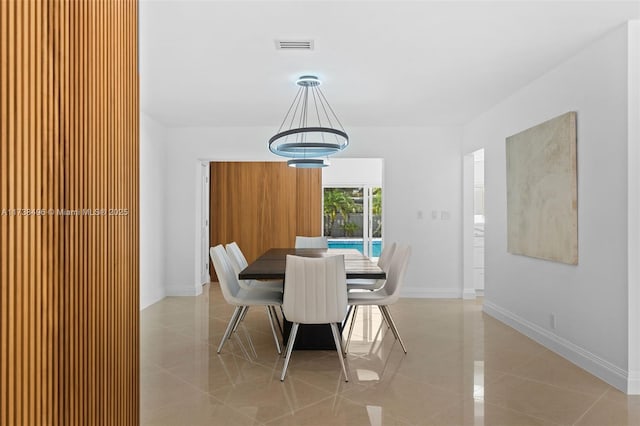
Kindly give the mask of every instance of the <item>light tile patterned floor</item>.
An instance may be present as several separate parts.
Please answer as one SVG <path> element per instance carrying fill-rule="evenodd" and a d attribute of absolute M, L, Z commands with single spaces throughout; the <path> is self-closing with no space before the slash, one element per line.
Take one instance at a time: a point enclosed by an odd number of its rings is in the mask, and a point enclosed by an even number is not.
<path fill-rule="evenodd" d="M 377 308 L 361 308 L 347 360 L 351 381 L 344 383 L 336 353 L 331 351 L 294 351 L 285 383 L 279 381 L 283 359 L 277 355 L 264 310 L 253 308 L 219 356 L 216 349 L 233 309 L 224 302 L 216 283 L 205 287 L 204 294 L 198 297 L 167 298 L 143 311 L 141 315 L 141 422 L 145 425 L 444 425 L 594 425 L 640 425 L 640 398 L 627 396 L 519 333 L 482 313 L 480 301 L 404 299 L 390 308 L 409 351 L 406 356 L 382 322 Z"/>

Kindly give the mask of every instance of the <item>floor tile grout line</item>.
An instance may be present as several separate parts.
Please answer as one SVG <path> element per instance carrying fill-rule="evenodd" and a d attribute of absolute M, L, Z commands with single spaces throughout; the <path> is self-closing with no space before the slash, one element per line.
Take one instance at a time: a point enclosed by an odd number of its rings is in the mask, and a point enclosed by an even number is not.
<path fill-rule="evenodd" d="M 430 419 L 430 420 L 445 412 L 450 408 L 453 407 L 461 402 L 464 404 L 464 395 L 458 395 L 459 399 L 456 400 L 447 405 L 445 405 L 443 409 L 441 411 L 433 413 L 432 415 L 427 418 Z"/>
<path fill-rule="evenodd" d="M 230 409 L 235 412 L 240 414 L 245 417 L 251 420 L 256 421 L 256 420 L 241 412 L 229 405 L 224 401 L 208 392 L 201 389 L 192 383 L 186 380 L 178 375 L 163 367 L 159 365 L 155 364 L 162 372 L 183 383 L 194 389 L 200 393 L 212 399 Z M 259 422 L 259 426 L 265 425 L 263 422 Z"/>
<path fill-rule="evenodd" d="M 257 421 L 244 413 L 240 411 L 214 395 L 210 392 L 202 389 L 178 375 L 167 369 L 163 367 L 159 367 L 165 372 L 171 376 L 175 378 L 197 390 L 207 396 L 214 399 L 215 401 L 251 420 Z M 223 390 L 226 388 L 235 387 L 231 384 L 226 386 L 221 387 L 219 390 Z M 265 424 L 263 422 L 258 421 L 260 426 Z"/>
<path fill-rule="evenodd" d="M 162 372 L 167 374 L 176 379 L 203 393 L 208 394 L 208 393 L 197 387 L 197 386 L 178 375 L 174 373 L 165 367 L 159 365 L 155 365 L 162 370 Z"/>
<path fill-rule="evenodd" d="M 593 397 L 595 395 L 590 395 L 580 392 L 567 389 L 552 385 L 547 383 L 520 377 L 514 375 L 510 373 L 506 373 L 500 380 L 502 380 L 507 375 L 533 382 L 550 386 L 564 391 L 568 391 L 580 395 L 585 396 L 589 396 Z M 485 401 L 486 403 L 498 406 L 499 407 L 523 414 L 547 422 L 556 423 L 552 421 L 519 410 L 515 410 L 509 407 L 503 406 L 490 401 L 488 402 Z M 576 421 L 577 423 L 601 398 L 607 393 L 609 389 L 606 389 L 600 396 L 596 397 L 596 399 L 582 414 Z M 575 426 L 575 422 L 571 424 Z"/>
<path fill-rule="evenodd" d="M 331 393 L 323 389 L 319 388 L 315 386 L 311 386 L 324 392 L 328 393 L 330 394 L 318 400 L 301 406 L 297 408 L 294 408 L 289 412 L 270 420 L 267 422 L 262 422 L 262 424 L 266 424 L 274 421 L 280 418 L 293 414 L 298 411 L 307 408 L 323 401 L 330 398 L 337 396 L 339 397 L 340 395 L 331 394 Z M 228 405 L 225 401 L 222 401 L 218 398 L 214 398 L 230 408 L 234 408 L 234 411 L 239 411 L 232 406 Z M 290 380 L 294 380 L 308 385 L 308 383 L 302 380 L 295 378 L 290 378 Z M 228 388 L 235 387 L 232 385 L 228 385 L 219 389 L 222 390 Z M 271 382 L 280 381 L 279 379 L 274 377 Z M 209 395 L 214 396 L 209 393 Z"/>
<path fill-rule="evenodd" d="M 492 405 L 494 406 L 511 412 L 520 414 L 534 419 L 542 421 L 546 423 L 550 423 L 554 425 L 561 426 L 562 424 L 563 423 L 558 423 L 554 421 L 543 418 L 536 415 L 531 414 L 518 410 L 514 409 L 510 407 L 503 406 L 490 402 L 488 402 L 484 401 L 485 404 Z"/>
<path fill-rule="evenodd" d="M 267 423 L 264 422 L 251 417 L 243 412 L 230 405 L 225 402 L 221 402 L 223 405 L 234 412 L 239 414 L 248 419 L 252 420 L 253 422 L 257 422 L 257 426 L 263 426 Z"/>
<path fill-rule="evenodd" d="M 599 398 L 602 394 L 599 395 L 565 387 L 559 385 L 536 379 L 524 376 L 517 374 L 513 372 L 504 373 L 522 380 L 526 380 L 532 382 L 549 386 L 560 390 L 567 391 L 594 398 Z M 603 392 L 607 392 L 611 387 L 605 383 L 607 387 Z M 591 374 L 586 372 L 585 372 L 587 374 Z"/>
<path fill-rule="evenodd" d="M 302 382 L 310 386 L 323 391 L 331 393 L 331 392 L 312 382 L 298 377 L 294 377 L 295 380 Z M 343 378 L 341 370 L 337 370 L 335 374 L 340 374 L 341 383 L 350 383 L 350 385 L 355 386 L 367 387 L 368 386 L 357 383 L 344 382 L 344 378 Z M 333 392 L 333 394 L 339 397 L 342 395 L 345 389 L 341 389 Z M 321 376 L 322 376 L 322 373 L 314 373 Z M 350 390 L 351 389 L 346 389 L 346 391 Z"/>
<path fill-rule="evenodd" d="M 601 394 L 599 398 L 598 398 L 580 415 L 576 421 L 571 424 L 575 425 L 582 420 L 585 416 L 598 402 L 602 400 L 609 391 L 609 389 L 607 389 Z"/>
<path fill-rule="evenodd" d="M 291 412 L 281 415 L 269 420 L 268 422 L 264 422 L 265 425 L 269 425 L 278 420 L 280 420 L 287 417 L 288 416 L 293 415 L 297 412 L 313 406 L 321 403 L 334 397 L 336 395 L 330 395 L 328 396 L 323 398 L 319 400 L 301 407 L 292 410 Z"/>
<path fill-rule="evenodd" d="M 531 418 L 555 425 L 561 425 L 559 423 L 511 408 L 506 406 L 501 406 L 501 405 L 489 402 L 483 400 L 483 404 L 491 405 L 507 411 L 520 414 L 525 416 Z M 448 409 L 452 407 L 461 402 L 464 403 L 467 397 L 463 394 L 456 394 L 457 400 L 452 402 L 444 407 L 441 411 L 438 411 L 429 416 L 428 419 L 433 419 L 439 415 L 443 413 Z M 341 395 L 341 397 L 354 404 L 361 405 L 361 402 L 352 399 L 347 395 Z M 404 417 L 395 415 L 394 417 L 398 418 L 406 423 L 411 424 L 411 420 Z"/>
<path fill-rule="evenodd" d="M 349 394 L 343 395 L 345 394 L 343 394 L 339 396 L 344 399 L 348 402 L 352 404 L 359 405 L 363 405 L 362 402 L 349 398 Z M 411 424 L 411 422 L 404 418 L 404 417 L 396 415 L 392 415 L 392 417 L 398 418 L 400 420 L 404 423 Z"/>

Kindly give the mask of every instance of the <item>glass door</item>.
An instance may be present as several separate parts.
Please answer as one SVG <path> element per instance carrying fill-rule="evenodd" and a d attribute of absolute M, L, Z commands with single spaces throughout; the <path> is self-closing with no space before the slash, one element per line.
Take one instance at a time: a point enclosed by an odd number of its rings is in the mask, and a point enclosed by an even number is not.
<path fill-rule="evenodd" d="M 325 187 L 323 199 L 324 225 L 324 235 L 329 238 L 329 248 L 345 248 L 356 249 L 370 257 L 379 257 L 381 248 L 382 226 L 382 192 L 380 187 L 359 186 L 357 187 Z"/>

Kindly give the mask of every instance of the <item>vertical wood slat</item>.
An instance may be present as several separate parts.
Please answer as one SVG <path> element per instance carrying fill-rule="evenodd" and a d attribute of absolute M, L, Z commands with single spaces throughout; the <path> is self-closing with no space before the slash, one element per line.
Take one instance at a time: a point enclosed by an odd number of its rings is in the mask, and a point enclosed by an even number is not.
<path fill-rule="evenodd" d="M 15 201 L 17 206 L 22 206 L 25 192 L 23 148 L 24 144 L 24 132 L 26 128 L 24 121 L 24 88 L 23 77 L 25 72 L 24 59 L 24 34 L 25 20 L 23 15 L 24 3 L 18 2 L 15 7 L 16 37 L 15 43 L 16 61 L 15 81 L 17 98 L 15 102 L 16 118 L 15 116 L 16 136 L 14 171 L 13 178 L 17 187 L 15 191 Z M 16 376 L 14 383 L 16 396 L 15 419 L 18 424 L 26 423 L 24 416 L 26 412 L 26 399 L 24 393 L 24 351 L 26 347 L 24 340 L 24 323 L 28 316 L 24 315 L 16 315 L 14 332 Z M 16 282 L 24 283 L 23 268 L 23 263 L 17 260 L 24 258 L 24 238 L 23 233 L 24 225 L 22 220 L 15 220 L 16 237 L 15 242 L 16 258 Z M 15 296 L 16 314 L 29 308 L 24 306 L 24 285 L 16 286 Z"/>
<path fill-rule="evenodd" d="M 321 235 L 322 177 L 321 170 L 317 169 L 298 170 L 288 167 L 284 162 L 211 162 L 210 167 L 210 245 L 225 244 L 235 240 L 243 251 L 248 261 L 252 261 L 267 250 L 274 247 L 293 247 L 296 235 Z M 215 281 L 215 270 L 210 263 L 211 278 Z"/>
<path fill-rule="evenodd" d="M 0 185 L 0 206 L 8 204 L 8 190 L 5 186 L 8 182 L 7 176 L 8 170 L 8 143 L 9 139 L 8 132 L 9 125 L 8 116 L 9 97 L 8 88 L 9 81 L 8 70 L 8 62 L 9 42 L 8 38 L 9 24 L 8 2 L 0 2 Z M 8 218 L 0 215 L 0 283 L 8 282 L 8 264 L 9 259 L 8 246 Z M 8 424 L 9 418 L 9 408 L 10 402 L 8 397 L 9 383 L 5 379 L 8 375 L 8 363 L 0 363 L 0 424 Z M 8 323 L 9 308 L 8 304 L 9 294 L 7 285 L 0 285 L 0 324 Z M 0 358 L 8 358 L 8 330 L 0 326 Z"/>
<path fill-rule="evenodd" d="M 45 148 L 42 132 L 43 126 L 43 102 L 38 102 L 38 96 L 43 93 L 43 58 L 39 58 L 36 52 L 41 52 L 43 48 L 42 15 L 42 2 L 35 2 L 35 32 L 34 36 L 36 44 L 34 48 L 35 88 L 33 104 L 36 111 L 34 143 L 34 150 L 36 154 L 35 175 L 34 183 L 36 192 L 34 202 L 40 206 L 44 205 L 43 194 L 38 184 L 43 181 L 43 163 L 42 159 Z M 38 309 L 36 313 L 35 323 L 36 329 L 34 350 L 36 354 L 36 362 L 34 367 L 36 372 L 34 387 L 35 410 L 34 419 L 42 419 L 42 404 L 44 397 L 44 393 L 35 391 L 43 381 L 44 374 L 43 361 L 43 348 L 47 346 L 43 335 L 43 309 Z M 38 272 L 35 278 L 35 283 L 41 283 L 45 276 L 43 272 L 44 267 L 43 220 L 36 220 L 35 238 L 36 242 L 35 251 L 37 255 L 34 270 Z M 36 293 L 35 306 L 43 306 L 43 285 L 36 285 Z"/>
<path fill-rule="evenodd" d="M 137 424 L 139 419 L 138 268 L 138 143 L 139 139 L 137 53 L 137 1 L 99 2 L 87 0 L 23 0 L 0 2 L 0 210 L 0 363 L 0 424 Z"/>
<path fill-rule="evenodd" d="M 0 206 L 8 203 L 9 190 L 5 186 L 8 181 L 8 142 L 9 116 L 8 112 L 9 102 L 8 84 L 9 80 L 8 58 L 9 44 L 8 36 L 9 26 L 8 2 L 0 2 L 0 185 Z M 7 216 L 0 216 L 0 283 L 8 282 L 8 264 L 9 260 L 8 245 L 8 220 Z M 9 375 L 7 363 L 0 363 L 0 424 L 8 424 L 10 406 L 11 402 L 8 397 L 9 387 L 8 380 L 3 379 Z M 8 323 L 9 307 L 8 303 L 9 297 L 9 287 L 3 284 L 0 288 L 0 323 Z M 8 331 L 4 327 L 0 329 L 0 357 L 8 358 L 9 345 L 8 338 Z"/>
<path fill-rule="evenodd" d="M 10 185 L 8 181 L 16 178 L 16 143 L 19 143 L 17 119 L 19 110 L 16 100 L 16 93 L 19 89 L 16 78 L 16 69 L 18 61 L 16 50 L 16 45 L 19 34 L 16 22 L 16 6 L 15 2 L 9 2 L 9 35 L 16 34 L 15 38 L 9 41 L 9 56 L 7 60 L 14 59 L 9 65 L 9 101 L 8 112 L 11 117 L 9 123 L 9 165 L 9 174 L 7 180 L 10 205 L 16 204 L 17 200 L 16 196 L 17 190 L 14 185 Z M 8 256 L 9 260 L 9 284 L 17 279 L 16 256 L 19 250 L 17 240 L 18 227 L 16 221 L 16 217 L 10 217 L 8 234 L 9 238 Z M 10 370 L 8 374 L 9 388 L 9 422 L 16 422 L 18 391 L 15 386 L 16 376 Z M 17 372 L 19 361 L 16 362 L 16 347 L 18 343 L 16 337 L 16 330 L 18 326 L 17 321 L 12 325 L 6 327 L 9 335 L 9 346 L 8 353 L 9 365 L 15 367 Z M 8 303 L 9 307 L 9 319 L 14 318 L 19 308 L 18 306 L 17 288 L 11 285 Z"/>

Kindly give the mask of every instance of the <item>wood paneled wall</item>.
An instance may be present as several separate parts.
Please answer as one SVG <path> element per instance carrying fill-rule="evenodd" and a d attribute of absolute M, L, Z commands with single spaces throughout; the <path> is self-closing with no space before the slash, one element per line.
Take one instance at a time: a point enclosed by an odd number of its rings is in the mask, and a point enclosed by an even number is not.
<path fill-rule="evenodd" d="M 319 236 L 322 232 L 322 175 L 320 169 L 296 169 L 288 167 L 285 162 L 212 162 L 210 173 L 210 245 L 225 244 L 235 240 L 250 262 L 270 248 L 279 247 L 293 247 L 296 235 Z M 212 278 L 216 279 L 211 264 Z"/>
<path fill-rule="evenodd" d="M 0 305 L 0 425 L 101 424 L 137 424 L 139 420 L 138 179 L 139 111 L 137 61 L 137 0 L 100 1 L 86 0 L 0 0 Z"/>

